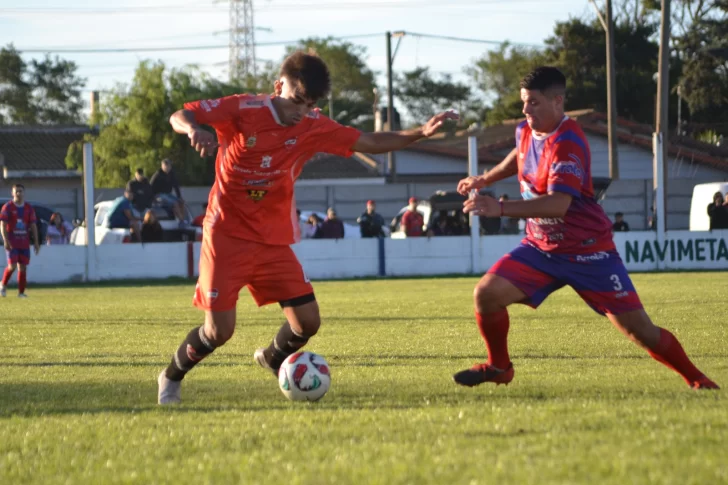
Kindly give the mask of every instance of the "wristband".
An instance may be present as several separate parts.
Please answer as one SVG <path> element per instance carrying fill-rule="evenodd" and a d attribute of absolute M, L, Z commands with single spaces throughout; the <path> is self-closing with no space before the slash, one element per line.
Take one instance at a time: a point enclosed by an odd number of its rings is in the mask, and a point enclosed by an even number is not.
<path fill-rule="evenodd" d="M 503 201 L 499 201 L 500 209 L 500 217 L 503 217 L 504 215 L 504 205 Z"/>

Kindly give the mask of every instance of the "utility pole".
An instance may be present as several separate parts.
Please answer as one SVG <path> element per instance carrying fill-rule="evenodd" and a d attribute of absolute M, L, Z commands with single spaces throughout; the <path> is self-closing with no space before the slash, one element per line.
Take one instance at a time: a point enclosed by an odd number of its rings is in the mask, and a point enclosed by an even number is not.
<path fill-rule="evenodd" d="M 596 12 L 597 16 L 605 31 L 606 39 L 607 90 L 608 102 L 608 114 L 609 168 L 610 179 L 615 180 L 619 179 L 618 146 L 618 141 L 616 131 L 617 105 L 616 96 L 616 69 L 614 35 L 614 26 L 612 8 L 612 0 L 605 0 L 606 6 L 606 20 L 603 16 L 597 5 L 595 0 L 590 0 Z"/>
<path fill-rule="evenodd" d="M 667 229 L 667 212 L 666 207 L 667 179 L 665 167 L 667 165 L 668 147 L 669 142 L 668 133 L 669 74 L 670 27 L 670 20 L 671 4 L 670 0 L 661 0 L 661 22 L 658 69 L 658 86 L 656 126 L 656 133 L 661 137 L 662 165 L 661 170 L 655 170 L 653 185 L 656 194 L 658 186 L 662 186 L 662 201 L 655 201 L 655 208 L 663 207 L 663 214 L 658 213 L 658 231 Z M 655 153 L 656 159 L 661 159 Z"/>
<path fill-rule="evenodd" d="M 388 95 L 387 116 L 387 131 L 393 131 L 394 122 L 393 91 L 392 64 L 393 63 L 391 47 L 391 32 L 387 30 L 386 35 L 387 79 L 387 91 Z M 388 170 L 393 184 L 397 182 L 396 160 L 394 151 L 390 151 L 388 154 Z"/>
<path fill-rule="evenodd" d="M 606 33 L 607 65 L 608 77 L 607 87 L 608 103 L 608 129 L 609 151 L 609 172 L 611 180 L 619 180 L 618 146 L 618 138 L 616 130 L 617 114 L 616 85 L 616 71 L 615 52 L 614 29 L 612 6 L 612 0 L 606 0 L 606 22 L 607 26 Z"/>

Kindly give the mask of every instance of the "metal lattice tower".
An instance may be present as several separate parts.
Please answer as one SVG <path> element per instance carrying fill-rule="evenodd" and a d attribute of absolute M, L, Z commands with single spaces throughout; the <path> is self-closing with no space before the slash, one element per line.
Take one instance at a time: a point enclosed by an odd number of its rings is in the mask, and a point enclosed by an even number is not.
<path fill-rule="evenodd" d="M 253 9 L 253 0 L 230 0 L 230 21 L 229 64 L 230 79 L 234 81 L 240 79 L 246 75 L 256 75 L 256 66 L 254 28 Z"/>

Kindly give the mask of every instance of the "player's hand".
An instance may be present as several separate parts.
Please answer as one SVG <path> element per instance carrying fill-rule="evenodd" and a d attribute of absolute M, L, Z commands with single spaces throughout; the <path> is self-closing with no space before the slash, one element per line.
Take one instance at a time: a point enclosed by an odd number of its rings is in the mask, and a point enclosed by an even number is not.
<path fill-rule="evenodd" d="M 35 245 L 34 247 L 35 255 L 38 255 L 40 250 L 40 249 L 39 245 Z"/>
<path fill-rule="evenodd" d="M 465 196 L 469 195 L 471 190 L 478 190 L 488 186 L 482 176 L 470 176 L 466 178 L 459 181 L 457 188 L 457 192 Z"/>
<path fill-rule="evenodd" d="M 475 194 L 465 202 L 463 211 L 466 213 L 471 213 L 476 216 L 495 217 L 500 217 L 501 213 L 500 202 L 493 197 L 486 195 Z"/>
<path fill-rule="evenodd" d="M 217 148 L 217 144 L 214 134 L 200 128 L 194 128 L 188 133 L 188 137 L 190 140 L 190 144 L 198 153 L 199 151 L 201 157 L 205 157 L 209 155 L 216 146 Z"/>
<path fill-rule="evenodd" d="M 4 248 L 8 251 L 12 250 L 12 247 L 9 241 L 5 240 L 4 243 Z"/>
<path fill-rule="evenodd" d="M 422 133 L 425 137 L 429 137 L 435 134 L 443 124 L 447 120 L 458 120 L 459 116 L 456 111 L 450 110 L 436 115 L 429 120 L 422 128 Z"/>

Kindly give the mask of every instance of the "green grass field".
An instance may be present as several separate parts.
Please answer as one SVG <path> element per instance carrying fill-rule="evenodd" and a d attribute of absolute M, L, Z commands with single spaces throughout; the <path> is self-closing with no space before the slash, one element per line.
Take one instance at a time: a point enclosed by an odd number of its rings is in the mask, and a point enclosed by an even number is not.
<path fill-rule="evenodd" d="M 318 403 L 291 403 L 283 397 L 273 376 L 252 364 L 253 349 L 268 343 L 283 319 L 276 305 L 257 310 L 245 291 L 240 297 L 238 330 L 232 341 L 195 369 L 184 382 L 182 407 L 160 409 L 156 404 L 156 377 L 187 332 L 201 321 L 201 313 L 191 306 L 192 283 L 29 289 L 29 300 L 18 300 L 13 289 L 0 303 L 3 349 L 0 353 L 0 483 L 79 484 L 127 483 L 262 484 L 397 484 L 618 483 L 728 484 L 728 391 L 694 392 L 676 374 L 659 365 L 588 308 L 569 288 L 556 293 L 537 312 L 522 306 L 512 308 L 510 343 L 517 376 L 510 386 L 461 388 L 452 383 L 451 374 L 484 358 L 484 348 L 474 323 L 471 298 L 475 277 L 315 283 L 325 325 L 307 348 L 328 358 L 334 380 L 330 392 Z M 676 273 L 633 277 L 652 319 L 675 333 L 698 366 L 728 390 L 727 313 L 728 273 Z"/>

